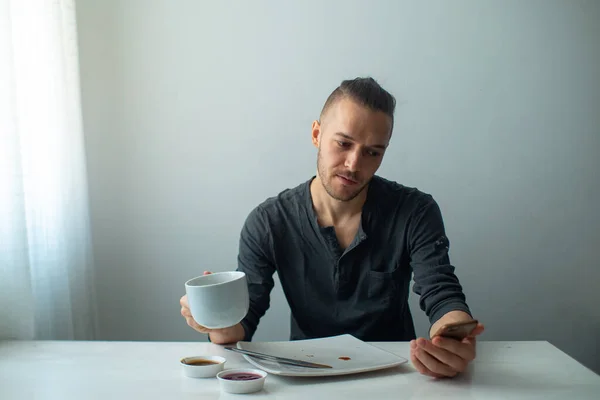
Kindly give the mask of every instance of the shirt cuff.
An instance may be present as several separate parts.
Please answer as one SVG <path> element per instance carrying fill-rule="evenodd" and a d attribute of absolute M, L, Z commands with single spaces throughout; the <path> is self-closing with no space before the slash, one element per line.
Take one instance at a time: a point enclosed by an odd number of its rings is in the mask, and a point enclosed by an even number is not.
<path fill-rule="evenodd" d="M 244 341 L 251 341 L 252 337 L 252 333 L 250 333 L 250 328 L 248 327 L 246 322 L 245 319 L 241 321 L 241 324 L 244 330 Z"/>
<path fill-rule="evenodd" d="M 430 328 L 442 317 L 449 312 L 454 311 L 462 311 L 468 314 L 472 317 L 472 314 L 469 308 L 465 302 L 453 300 L 451 300 L 441 304 L 441 305 L 437 306 L 435 311 L 431 314 L 430 318 Z"/>

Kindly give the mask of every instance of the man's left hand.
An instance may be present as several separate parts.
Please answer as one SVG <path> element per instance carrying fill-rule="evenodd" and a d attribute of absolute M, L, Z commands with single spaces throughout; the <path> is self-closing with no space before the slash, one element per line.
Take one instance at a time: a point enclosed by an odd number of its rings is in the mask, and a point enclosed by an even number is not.
<path fill-rule="evenodd" d="M 419 338 L 410 342 L 410 355 L 412 363 L 420 373 L 437 378 L 453 377 L 465 370 L 470 362 L 474 360 L 476 355 L 476 336 L 480 335 L 484 330 L 483 324 L 478 324 L 468 337 L 460 341 L 458 340 L 437 336 L 430 340 Z M 459 312 L 465 316 L 450 312 L 440 319 L 436 325 L 440 326 L 445 323 L 469 320 L 472 318 L 468 314 Z M 434 332 L 435 325 L 432 329 Z"/>

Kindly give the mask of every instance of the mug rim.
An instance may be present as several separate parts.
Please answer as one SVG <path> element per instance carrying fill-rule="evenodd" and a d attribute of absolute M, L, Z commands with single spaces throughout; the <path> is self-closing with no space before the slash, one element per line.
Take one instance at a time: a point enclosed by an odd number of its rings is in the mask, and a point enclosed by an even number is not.
<path fill-rule="evenodd" d="M 192 278 L 185 282 L 185 287 L 193 288 L 208 287 L 212 287 L 227 284 L 242 279 L 247 275 L 241 271 L 220 271 L 222 272 L 217 272 L 206 275 L 203 275 Z M 232 279 L 226 282 L 222 282 L 205 285 L 190 285 L 189 283 L 197 279 L 207 277 L 213 275 L 223 275 L 226 274 L 236 275 Z"/>

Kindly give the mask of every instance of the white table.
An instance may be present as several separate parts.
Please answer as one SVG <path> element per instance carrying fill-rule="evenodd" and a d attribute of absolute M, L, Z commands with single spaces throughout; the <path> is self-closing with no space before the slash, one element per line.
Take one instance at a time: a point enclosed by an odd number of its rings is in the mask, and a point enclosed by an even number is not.
<path fill-rule="evenodd" d="M 248 395 L 234 395 L 220 392 L 216 378 L 194 379 L 182 376 L 179 361 L 181 357 L 202 354 L 222 355 L 227 358 L 226 368 L 250 366 L 240 355 L 226 351 L 221 346 L 209 343 L 157 342 L 106 342 L 0 341 L 0 400 L 53 399 L 147 399 L 241 399 L 245 397 L 272 399 L 359 399 L 363 400 L 388 399 L 569 399 L 600 399 L 600 377 L 547 342 L 478 342 L 478 357 L 466 373 L 454 379 L 436 380 L 421 375 L 409 364 L 388 370 L 341 377 L 319 378 L 294 378 L 269 375 L 263 391 Z M 379 347 L 409 359 L 409 343 L 374 343 Z"/>

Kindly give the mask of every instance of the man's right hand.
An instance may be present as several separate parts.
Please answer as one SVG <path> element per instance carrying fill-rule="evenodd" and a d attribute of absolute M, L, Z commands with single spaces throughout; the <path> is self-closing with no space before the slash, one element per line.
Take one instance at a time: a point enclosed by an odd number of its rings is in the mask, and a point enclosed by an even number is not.
<path fill-rule="evenodd" d="M 189 306 L 187 295 L 185 295 L 180 299 L 181 311 L 181 315 L 185 318 L 188 325 L 198 332 L 205 334 L 209 334 L 211 341 L 216 344 L 228 344 L 243 340 L 245 336 L 245 331 L 241 323 L 228 328 L 218 329 L 209 329 L 197 323 L 192 316 Z M 211 272 L 205 271 L 204 275 L 212 274 Z"/>

